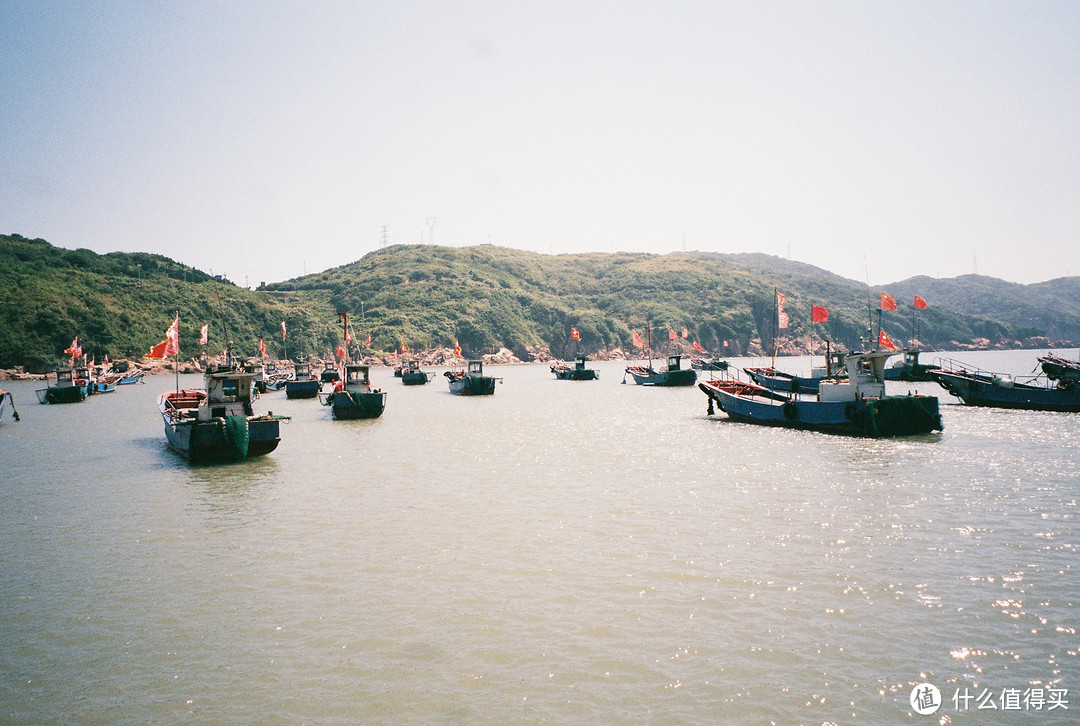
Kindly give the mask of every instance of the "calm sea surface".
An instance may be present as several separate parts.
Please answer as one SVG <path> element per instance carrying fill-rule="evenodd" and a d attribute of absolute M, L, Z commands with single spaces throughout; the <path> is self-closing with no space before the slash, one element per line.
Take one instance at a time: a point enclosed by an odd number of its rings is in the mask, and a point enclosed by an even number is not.
<path fill-rule="evenodd" d="M 545 365 L 491 367 L 502 380 L 493 398 L 452 397 L 441 374 L 427 386 L 405 388 L 386 368 L 373 370 L 374 382 L 390 391 L 385 415 L 376 421 L 334 422 L 325 407 L 270 392 L 255 407 L 292 417 L 277 452 L 245 464 L 196 468 L 167 449 L 155 398 L 175 382 L 161 376 L 73 406 L 39 406 L 32 383 L 8 382 L 23 420 L 0 425 L 0 723 L 533 724 L 1080 723 L 1080 519 L 1080 415 L 968 409 L 930 383 L 917 390 L 940 395 L 945 432 L 895 440 L 867 440 L 757 427 L 708 416 L 701 391 L 620 385 L 624 363 L 599 363 L 599 382 L 556 381 Z M 957 354 L 987 368 L 1028 374 L 1038 351 Z M 933 717 L 917 715 L 908 701 L 914 685 L 936 684 L 945 703 Z M 788 370 L 809 370 L 808 358 L 783 359 Z M 1069 705 L 1050 710 L 1050 688 Z M 182 375 L 181 386 L 200 387 L 202 378 Z"/>

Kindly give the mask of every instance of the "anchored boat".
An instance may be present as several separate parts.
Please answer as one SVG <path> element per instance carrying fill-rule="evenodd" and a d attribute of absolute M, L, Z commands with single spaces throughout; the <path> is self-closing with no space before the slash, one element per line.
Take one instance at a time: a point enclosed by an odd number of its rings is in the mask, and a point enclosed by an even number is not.
<path fill-rule="evenodd" d="M 297 360 L 294 364 L 294 378 L 285 382 L 286 398 L 316 398 L 321 390 L 321 380 L 313 376 L 308 362 Z"/>
<path fill-rule="evenodd" d="M 83 366 L 74 368 L 65 368 L 57 370 L 55 384 L 44 389 L 35 390 L 40 403 L 45 404 L 75 403 L 83 401 L 89 393 L 89 370 Z"/>
<path fill-rule="evenodd" d="M 432 374 L 421 370 L 419 362 L 415 360 L 410 360 L 403 363 L 401 368 L 400 375 L 403 385 L 409 386 L 414 385 L 423 385 L 430 381 Z"/>
<path fill-rule="evenodd" d="M 465 396 L 488 395 L 494 395 L 497 378 L 483 375 L 483 365 L 481 360 L 469 360 L 467 364 L 467 370 L 445 371 L 444 376 L 449 380 L 449 389 L 452 394 Z"/>
<path fill-rule="evenodd" d="M 251 404 L 254 374 L 231 366 L 206 371 L 204 378 L 205 390 L 180 389 L 162 394 L 158 402 L 169 446 L 193 463 L 217 463 L 239 461 L 271 453 L 280 443 L 279 423 L 288 417 L 254 414 Z"/>
<path fill-rule="evenodd" d="M 333 419 L 340 420 L 370 419 L 380 417 L 385 408 L 387 394 L 371 386 L 369 374 L 369 366 L 360 364 L 344 364 L 344 378 L 335 383 L 334 391 L 322 398 L 323 404 L 331 407 Z"/>
<path fill-rule="evenodd" d="M 1080 412 L 1080 386 L 1075 379 L 1064 377 L 1052 378 L 1048 376 L 1014 377 L 1009 374 L 984 371 L 951 359 L 944 359 L 939 369 L 931 371 L 932 378 L 952 395 L 962 400 L 966 405 L 988 407 L 1045 411 Z"/>
<path fill-rule="evenodd" d="M 698 387 L 708 396 L 710 416 L 713 412 L 714 403 L 734 421 L 843 434 L 877 437 L 928 433 L 943 429 L 937 397 L 923 395 L 885 396 L 884 363 L 893 353 L 888 350 L 849 354 L 845 361 L 847 380 L 830 379 L 821 381 L 816 395 L 782 394 L 762 386 L 732 383 L 701 382 Z"/>
<path fill-rule="evenodd" d="M 578 356 L 573 367 L 565 363 L 558 363 L 550 365 L 550 368 L 558 380 L 595 380 L 599 378 L 599 372 L 595 369 L 586 367 L 587 358 L 583 356 Z"/>
<path fill-rule="evenodd" d="M 896 362 L 891 366 L 885 369 L 885 380 L 895 380 L 909 382 L 926 382 L 933 381 L 931 373 L 937 366 L 921 363 L 919 357 L 921 351 L 917 348 L 908 348 L 903 351 L 903 356 L 901 360 Z"/>
<path fill-rule="evenodd" d="M 672 355 L 667 357 L 667 366 L 659 371 L 653 368 L 650 361 L 648 366 L 628 366 L 625 370 L 637 385 L 670 387 L 679 386 L 692 386 L 696 381 L 696 372 L 693 368 L 681 368 L 681 355 Z"/>

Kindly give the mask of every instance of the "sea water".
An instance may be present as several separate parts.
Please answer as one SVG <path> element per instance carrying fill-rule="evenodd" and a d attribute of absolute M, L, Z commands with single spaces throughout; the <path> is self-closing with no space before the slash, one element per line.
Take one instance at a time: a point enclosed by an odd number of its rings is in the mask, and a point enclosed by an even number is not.
<path fill-rule="evenodd" d="M 608 724 L 823 723 L 1077 723 L 1080 706 L 1080 579 L 1077 574 L 1080 415 L 967 408 L 930 384 L 889 383 L 890 393 L 925 392 L 941 397 L 944 433 L 877 441 L 754 426 L 706 416 L 707 398 L 695 388 L 661 389 L 621 384 L 624 363 L 604 362 L 597 382 L 557 381 L 544 364 L 487 368 L 501 379 L 492 398 L 453 397 L 440 374 L 424 387 L 405 387 L 386 369 L 373 370 L 374 384 L 390 392 L 384 416 L 374 421 L 338 422 L 317 402 L 267 393 L 254 408 L 291 417 L 275 453 L 241 464 L 195 468 L 167 448 L 155 398 L 177 382 L 165 375 L 72 405 L 38 405 L 30 382 L 8 382 L 23 420 L 0 423 L 0 723 Z M 1023 374 L 1034 368 L 1036 351 L 955 355 L 988 369 Z M 926 718 L 911 703 L 924 683 L 937 688 L 937 711 Z M 808 373 L 810 360 L 781 358 L 781 367 Z M 181 387 L 199 387 L 200 377 L 180 376 Z"/>

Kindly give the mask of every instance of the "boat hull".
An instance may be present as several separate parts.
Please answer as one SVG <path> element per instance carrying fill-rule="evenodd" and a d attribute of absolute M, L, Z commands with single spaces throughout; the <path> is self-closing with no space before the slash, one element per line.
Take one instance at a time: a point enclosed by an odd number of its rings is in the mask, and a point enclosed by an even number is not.
<path fill-rule="evenodd" d="M 40 403 L 45 404 L 54 404 L 75 403 L 83 401 L 87 395 L 87 389 L 81 386 L 65 386 L 63 387 L 51 387 L 44 389 L 38 389 L 36 393 Z"/>
<path fill-rule="evenodd" d="M 755 383 L 773 390 L 794 393 L 817 393 L 820 388 L 820 379 L 796 376 L 775 371 L 770 372 L 766 369 L 746 368 L 745 371 Z"/>
<path fill-rule="evenodd" d="M 851 401 L 783 400 L 754 395 L 748 396 L 700 384 L 700 388 L 710 397 L 710 408 L 713 401 L 734 421 L 812 431 L 869 437 L 884 437 L 923 434 L 943 429 L 937 398 L 930 396 L 890 396 Z"/>
<path fill-rule="evenodd" d="M 934 380 L 952 395 L 960 399 L 967 405 L 973 406 L 1028 410 L 1067 412 L 1080 412 L 1080 385 L 1067 385 L 1063 387 L 1047 387 L 1016 383 L 1008 387 L 984 378 L 970 375 L 963 375 L 942 371 L 936 371 L 932 374 Z"/>
<path fill-rule="evenodd" d="M 172 423 L 165 416 L 165 434 L 170 447 L 195 464 L 209 464 L 235 462 L 267 454 L 275 450 L 280 441 L 279 430 L 279 421 L 276 417 L 262 416 L 243 417 L 235 416 L 228 419 L 219 418 L 206 421 L 186 421 Z"/>
<path fill-rule="evenodd" d="M 287 381 L 285 384 L 286 397 L 292 399 L 316 398 L 321 389 L 321 381 L 313 379 L 295 380 Z"/>
<path fill-rule="evenodd" d="M 401 374 L 401 378 L 403 385 L 409 386 L 416 385 L 424 385 L 430 381 L 430 374 L 426 372 L 406 372 Z"/>
<path fill-rule="evenodd" d="M 581 381 L 594 380 L 598 379 L 598 371 L 592 369 L 560 368 L 552 367 L 552 371 L 558 380 L 570 380 Z"/>
<path fill-rule="evenodd" d="M 380 417 L 384 411 L 387 394 L 382 392 L 356 392 L 336 391 L 327 396 L 325 405 L 330 406 L 334 420 L 348 420 L 371 419 Z"/>
<path fill-rule="evenodd" d="M 470 396 L 493 395 L 495 391 L 496 381 L 494 377 L 479 375 L 467 374 L 460 377 L 449 377 L 449 389 L 451 394 L 463 396 Z"/>
<path fill-rule="evenodd" d="M 691 386 L 695 384 L 697 379 L 696 371 L 692 369 L 682 369 L 671 371 L 657 371 L 642 367 L 627 367 L 626 372 L 630 374 L 636 384 L 646 386 L 670 387 Z"/>

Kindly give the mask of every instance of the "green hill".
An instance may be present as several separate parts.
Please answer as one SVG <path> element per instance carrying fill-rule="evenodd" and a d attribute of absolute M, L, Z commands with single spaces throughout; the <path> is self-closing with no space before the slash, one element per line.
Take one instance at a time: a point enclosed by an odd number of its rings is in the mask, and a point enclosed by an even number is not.
<path fill-rule="evenodd" d="M 734 355 L 772 345 L 775 289 L 784 293 L 791 324 L 784 337 L 792 350 L 826 336 L 844 348 L 859 348 L 877 311 L 878 291 L 810 265 L 761 254 L 678 253 L 665 255 L 606 253 L 551 256 L 497 247 L 392 246 L 372 252 L 354 263 L 251 291 L 158 255 L 61 249 L 42 240 L 0 235 L 0 367 L 23 365 L 34 371 L 57 364 L 75 335 L 96 358 L 140 356 L 159 340 L 179 310 L 182 356 L 194 357 L 203 351 L 196 339 L 203 323 L 211 325 L 210 355 L 224 349 L 223 321 L 237 354 L 253 356 L 263 335 L 272 356 L 284 355 L 279 323 L 287 321 L 289 355 L 333 350 L 340 341 L 337 311 L 349 311 L 356 340 L 372 335 L 371 353 L 390 352 L 403 342 L 411 349 L 460 345 L 468 356 L 509 348 L 525 360 L 550 350 L 556 356 L 631 347 L 631 328 L 643 333 L 649 323 L 656 343 L 666 342 L 668 330 L 688 330 L 690 339 L 719 354 Z M 1075 277 L 1027 286 L 967 275 L 949 280 L 916 278 L 886 287 L 902 304 L 899 311 L 883 313 L 883 327 L 898 343 L 911 335 L 911 295 L 918 294 L 931 302 L 918 316 L 919 336 L 926 347 L 1050 345 L 1042 336 L 1053 336 L 1057 348 L 1080 339 L 1080 321 L 1072 312 L 1080 298 L 1080 285 Z M 824 305 L 831 315 L 827 325 L 810 323 L 810 305 Z M 580 330 L 582 343 L 570 348 L 570 326 Z"/>

